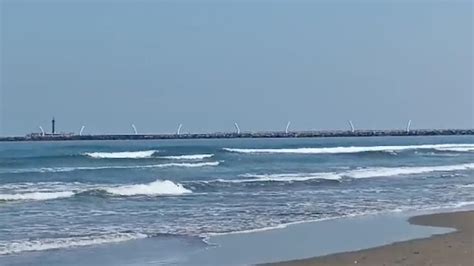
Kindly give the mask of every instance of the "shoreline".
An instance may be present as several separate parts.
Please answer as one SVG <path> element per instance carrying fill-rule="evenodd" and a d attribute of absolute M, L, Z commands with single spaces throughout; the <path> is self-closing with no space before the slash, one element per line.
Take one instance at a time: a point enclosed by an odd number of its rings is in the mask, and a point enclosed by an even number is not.
<path fill-rule="evenodd" d="M 291 223 L 286 226 L 264 230 L 226 234 L 212 237 L 207 240 L 215 246 L 198 256 L 189 256 L 183 265 L 232 265 L 270 265 L 284 261 L 292 262 L 300 259 L 355 250 L 372 248 L 398 242 L 429 237 L 433 235 L 453 232 L 455 229 L 427 226 L 414 225 L 406 222 L 413 215 L 432 213 L 436 211 L 463 210 L 467 208 L 442 208 L 434 210 L 430 210 L 403 212 L 377 213 L 333 218 L 320 220 Z M 333 232 L 339 232 L 336 236 Z"/>
<path fill-rule="evenodd" d="M 283 266 L 309 266 L 332 265 L 443 265 L 454 265 L 467 266 L 471 265 L 474 258 L 474 210 L 463 211 L 445 212 L 413 216 L 408 219 L 408 224 L 415 225 L 456 229 L 456 231 L 443 234 L 435 234 L 426 238 L 421 238 L 389 244 L 367 249 L 338 253 L 315 257 L 288 261 L 264 264 L 262 265 Z"/>
<path fill-rule="evenodd" d="M 321 264 L 312 264 L 314 259 L 333 256 L 328 254 L 345 254 L 358 249 L 370 250 L 393 243 L 402 243 L 409 242 L 415 239 L 427 239 L 431 236 L 450 234 L 455 229 L 439 227 L 415 225 L 407 222 L 414 214 L 419 216 L 420 212 L 408 213 L 397 213 L 386 214 L 372 214 L 292 224 L 282 228 L 278 228 L 262 231 L 211 236 L 207 239 L 191 237 L 165 237 L 137 239 L 118 243 L 20 253 L 6 256 L 0 256 L 0 264 L 11 265 L 29 265 L 40 261 L 50 265 L 82 265 L 81 258 L 88 257 L 88 262 L 92 265 L 140 265 L 154 263 L 184 265 L 295 265 L 354 265 L 335 262 L 325 262 Z M 365 263 L 361 260 L 358 264 L 367 265 L 383 265 L 383 263 Z M 464 209 L 446 209 L 443 211 L 453 211 L 472 210 L 472 208 Z M 435 212 L 429 211 L 420 214 L 431 214 Z"/>

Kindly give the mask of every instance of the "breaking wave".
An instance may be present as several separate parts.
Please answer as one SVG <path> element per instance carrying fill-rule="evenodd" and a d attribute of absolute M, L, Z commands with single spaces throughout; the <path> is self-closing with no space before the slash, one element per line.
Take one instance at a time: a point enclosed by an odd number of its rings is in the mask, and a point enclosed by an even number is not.
<path fill-rule="evenodd" d="M 169 156 L 163 156 L 159 158 L 174 160 L 201 160 L 210 158 L 214 156 L 214 154 L 194 154 L 192 155 L 187 155 Z"/>
<path fill-rule="evenodd" d="M 152 158 L 154 154 L 159 152 L 156 150 L 148 150 L 144 151 L 112 152 L 96 152 L 84 153 L 83 155 L 93 158 L 100 159 L 135 159 Z M 164 156 L 158 157 L 158 158 L 174 160 L 201 160 L 213 157 L 215 154 L 189 154 L 191 155 L 186 155 Z"/>
<path fill-rule="evenodd" d="M 418 174 L 436 172 L 445 172 L 456 171 L 469 170 L 474 169 L 474 163 L 470 163 L 466 164 L 453 165 L 441 166 L 434 166 L 412 167 L 382 167 L 359 169 L 354 170 L 341 174 L 344 176 L 352 178 L 362 178 L 385 177 L 396 176 L 401 175 Z"/>
<path fill-rule="evenodd" d="M 0 194 L 0 201 L 9 201 L 30 200 L 47 200 L 71 197 L 76 194 L 72 191 L 61 191 L 59 192 L 34 192 L 26 193 L 4 194 Z"/>
<path fill-rule="evenodd" d="M 456 187 L 461 188 L 474 188 L 474 182 L 473 184 L 459 185 Z"/>
<path fill-rule="evenodd" d="M 148 150 L 144 151 L 138 151 L 116 152 L 96 152 L 84 153 L 86 156 L 99 159 L 134 159 L 149 158 L 153 156 L 153 154 L 157 153 L 159 151 L 155 150 Z"/>
<path fill-rule="evenodd" d="M 113 188 L 105 188 L 104 190 L 109 193 L 123 196 L 144 195 L 180 195 L 190 193 L 192 193 L 192 191 L 183 187 L 180 183 L 174 183 L 168 180 L 162 181 L 157 179 L 156 181 L 146 184 L 127 185 Z"/>
<path fill-rule="evenodd" d="M 365 146 L 337 147 L 308 148 L 291 148 L 269 149 L 252 149 L 230 148 L 223 148 L 223 150 L 230 152 L 253 154 L 263 153 L 288 154 L 340 154 L 351 153 L 374 152 L 390 152 L 407 150 L 424 149 L 433 149 L 438 150 L 443 149 L 446 151 L 474 151 L 474 144 L 429 144 L 425 145 L 418 145 L 396 146 Z"/>
<path fill-rule="evenodd" d="M 152 168 L 159 167 L 157 168 L 168 167 L 182 167 L 191 168 L 200 167 L 213 166 L 217 166 L 221 163 L 217 161 L 212 161 L 214 162 L 209 162 L 191 163 L 170 163 L 155 165 L 145 166 L 142 168 Z"/>
<path fill-rule="evenodd" d="M 443 147 L 435 148 L 435 150 L 440 151 L 460 152 L 472 152 L 474 151 L 474 147 L 467 146 L 465 147 Z"/>
<path fill-rule="evenodd" d="M 245 174 L 240 176 L 248 179 L 224 180 L 220 178 L 220 182 L 238 183 L 257 182 L 263 182 L 267 181 L 280 182 L 304 181 L 317 179 L 326 180 L 340 180 L 341 176 L 335 173 L 295 173 L 291 174 L 261 174 L 263 175 L 255 174 Z"/>
<path fill-rule="evenodd" d="M 31 192 L 36 189 L 33 185 L 27 190 L 23 189 L 18 190 L 13 194 L 0 194 L 0 201 L 38 201 L 72 197 L 78 195 L 96 195 L 97 193 L 101 193 L 105 195 L 128 196 L 165 196 L 180 195 L 192 193 L 190 189 L 185 188 L 182 184 L 173 182 L 168 180 L 156 180 L 150 183 L 142 184 L 122 185 L 110 186 L 95 184 L 97 185 L 89 185 L 77 183 L 70 184 L 69 188 L 66 184 L 59 186 L 55 183 L 54 183 L 49 187 L 50 191 L 46 191 L 47 189 L 46 184 L 39 185 L 39 192 Z M 66 190 L 58 191 L 57 189 L 68 189 Z M 19 188 L 24 184 L 20 184 Z"/>
<path fill-rule="evenodd" d="M 0 255 L 5 255 L 31 251 L 40 251 L 85 246 L 109 243 L 116 243 L 135 239 L 139 239 L 148 237 L 147 235 L 140 233 L 110 233 L 110 234 L 82 236 L 59 238 L 52 238 L 33 240 L 17 240 L 6 243 L 0 243 Z"/>
<path fill-rule="evenodd" d="M 202 162 L 190 163 L 192 162 L 184 163 L 165 163 L 161 164 L 141 165 L 120 165 L 98 166 L 94 166 L 62 167 L 45 167 L 41 168 L 19 169 L 14 169 L 2 171 L 0 172 L 4 173 L 47 173 L 64 172 L 96 170 L 119 169 L 138 169 L 157 168 L 180 167 L 189 168 L 193 168 L 211 166 L 217 166 L 221 163 L 217 161 L 213 161 L 209 162 Z"/>
<path fill-rule="evenodd" d="M 126 196 L 157 196 L 180 195 L 188 194 L 194 192 L 179 183 L 175 183 L 169 180 L 156 180 L 152 182 L 144 184 L 129 184 L 113 185 L 51 182 L 52 183 L 28 183 L 8 184 L 0 186 L 0 201 L 24 201 L 31 200 L 35 201 L 48 200 L 72 197 L 79 195 Z M 357 179 L 385 177 L 415 175 L 419 174 L 439 172 L 465 171 L 474 169 L 474 163 L 466 163 L 466 164 L 435 166 L 391 167 L 372 167 L 330 172 L 269 174 L 253 174 L 251 173 L 240 175 L 241 179 L 226 179 L 185 181 L 185 183 L 240 183 L 263 182 L 300 182 L 312 180 L 339 181 L 343 181 L 346 179 Z"/>
<path fill-rule="evenodd" d="M 245 174 L 240 176 L 247 179 L 242 179 L 225 180 L 221 179 L 215 180 L 215 182 L 236 183 L 259 182 L 273 181 L 274 182 L 288 182 L 305 181 L 317 179 L 328 180 L 340 180 L 344 178 L 352 178 L 356 179 L 361 178 L 367 178 L 386 177 L 425 173 L 459 171 L 474 169 L 474 163 L 468 163 L 470 164 L 465 164 L 441 166 L 406 167 L 377 167 L 356 169 L 347 171 L 339 172 L 306 173 L 278 174 Z"/>

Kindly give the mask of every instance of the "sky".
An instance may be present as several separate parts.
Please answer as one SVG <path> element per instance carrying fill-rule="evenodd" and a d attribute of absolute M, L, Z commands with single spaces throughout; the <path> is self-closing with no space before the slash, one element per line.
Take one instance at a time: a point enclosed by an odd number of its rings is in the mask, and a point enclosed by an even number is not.
<path fill-rule="evenodd" d="M 176 1 L 92 1 L 88 0 L 46 1 L 0 0 L 0 56 L 0 135 L 21 135 L 38 131 L 40 125 L 49 130 L 51 117 L 55 117 L 59 131 L 77 132 L 82 125 L 86 125 L 85 133 L 132 133 L 132 122 L 140 133 L 172 133 L 181 122 L 184 132 L 232 131 L 235 121 L 243 131 L 283 130 L 289 120 L 292 130 L 347 129 L 350 118 L 358 129 L 383 129 L 404 128 L 409 119 L 413 120 L 411 128 L 474 128 L 473 44 L 473 1 L 467 1 Z"/>

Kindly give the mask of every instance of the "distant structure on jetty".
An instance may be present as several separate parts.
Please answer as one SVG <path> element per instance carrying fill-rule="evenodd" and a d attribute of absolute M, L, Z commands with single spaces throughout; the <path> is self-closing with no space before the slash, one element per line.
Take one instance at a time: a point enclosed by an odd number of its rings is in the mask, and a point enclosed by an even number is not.
<path fill-rule="evenodd" d="M 165 139 L 213 139 L 236 138 L 306 138 L 329 137 L 365 137 L 388 136 L 421 136 L 452 135 L 474 135 L 474 129 L 426 129 L 410 130 L 411 120 L 408 121 L 406 128 L 393 130 L 356 130 L 351 120 L 348 121 L 350 128 L 346 130 L 303 131 L 288 131 L 291 123 L 289 120 L 284 131 L 248 132 L 241 132 L 239 125 L 234 122 L 235 132 L 199 133 L 181 133 L 181 129 L 184 124 L 179 124 L 176 133 L 172 134 L 140 134 L 134 124 L 132 124 L 133 134 L 112 134 L 84 135 L 83 132 L 86 126 L 82 126 L 78 134 L 61 132 L 56 133 L 56 121 L 54 116 L 51 121 L 51 133 L 46 133 L 40 125 L 41 132 L 37 133 L 32 133 L 25 136 L 5 137 L 0 137 L 0 141 L 50 141 L 59 140 L 63 141 L 74 140 L 142 140 Z"/>
<path fill-rule="evenodd" d="M 26 140 L 48 140 L 61 139 L 61 140 L 78 136 L 73 133 L 71 132 L 67 133 L 63 132 L 59 133 L 56 133 L 56 121 L 54 117 L 53 117 L 51 121 L 51 133 L 46 133 L 40 125 L 39 127 L 42 133 L 31 133 L 27 135 L 24 137 L 13 137 L 16 138 L 23 138 Z M 81 129 L 79 136 L 82 135 L 82 132 L 84 128 L 84 125 Z M 0 141 L 6 139 L 4 138 L 0 138 Z"/>
<path fill-rule="evenodd" d="M 52 141 L 59 140 L 63 141 L 74 140 L 142 140 L 165 139 L 213 139 L 236 138 L 306 138 L 329 137 L 365 137 L 388 136 L 425 136 L 448 135 L 474 135 L 474 129 L 438 129 L 416 130 L 404 130 L 354 130 L 344 131 L 340 130 L 328 131 L 294 131 L 254 132 L 243 132 L 197 133 L 188 133 L 184 134 L 179 132 L 175 134 L 128 134 L 106 135 L 87 135 L 68 133 L 34 133 L 21 137 L 0 137 L 0 141 Z"/>

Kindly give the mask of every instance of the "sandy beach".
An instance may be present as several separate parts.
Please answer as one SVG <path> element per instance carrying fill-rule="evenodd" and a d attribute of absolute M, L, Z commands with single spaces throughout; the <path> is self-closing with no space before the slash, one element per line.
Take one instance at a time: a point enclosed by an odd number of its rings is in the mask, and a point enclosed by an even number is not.
<path fill-rule="evenodd" d="M 301 266 L 306 265 L 316 266 L 323 265 L 428 265 L 460 265 L 472 266 L 474 262 L 474 211 L 460 211 L 462 212 L 442 213 L 428 215 L 416 216 L 409 219 L 410 224 L 455 228 L 458 230 L 456 232 L 440 235 L 435 235 L 429 238 L 400 242 L 384 246 L 363 250 L 351 252 L 347 252 L 312 258 L 272 264 L 273 265 Z"/>

